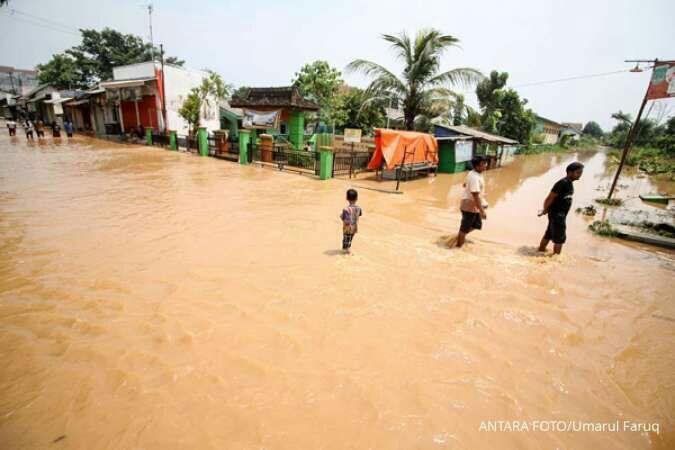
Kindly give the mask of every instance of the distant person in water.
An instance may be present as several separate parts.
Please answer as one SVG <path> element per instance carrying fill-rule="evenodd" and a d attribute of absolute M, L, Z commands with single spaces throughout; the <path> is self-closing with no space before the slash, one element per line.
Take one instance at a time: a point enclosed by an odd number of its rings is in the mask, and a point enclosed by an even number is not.
<path fill-rule="evenodd" d="M 7 123 L 7 127 L 9 131 L 9 136 L 15 136 L 16 134 L 16 125 L 17 127 L 16 121 L 13 120 L 15 119 L 9 119 Z"/>
<path fill-rule="evenodd" d="M 53 137 L 55 138 L 59 138 L 61 137 L 60 130 L 61 129 L 57 122 L 55 120 L 51 125 Z"/>
<path fill-rule="evenodd" d="M 362 214 L 362 210 L 356 203 L 358 199 L 358 192 L 353 189 L 349 189 L 346 194 L 346 198 L 349 204 L 343 210 L 340 216 L 343 224 L 343 235 L 342 248 L 344 253 L 350 253 L 351 246 L 354 235 L 358 232 L 358 223 L 359 219 Z"/>
<path fill-rule="evenodd" d="M 34 126 L 31 120 L 27 119 L 24 124 L 25 131 L 27 140 L 32 141 L 34 140 Z"/>
<path fill-rule="evenodd" d="M 539 248 L 539 252 L 545 252 L 548 244 L 552 240 L 554 244 L 554 254 L 560 254 L 564 243 L 566 242 L 566 217 L 571 207 L 573 194 L 574 193 L 573 182 L 577 180 L 582 176 L 584 165 L 579 162 L 573 162 L 566 167 L 566 176 L 555 183 L 545 200 L 543 205 L 543 209 L 539 212 L 539 216 L 546 214 L 548 215 L 548 224 L 544 235 L 541 240 Z"/>
<path fill-rule="evenodd" d="M 462 247 L 466 239 L 466 235 L 474 230 L 480 230 L 482 227 L 482 221 L 487 218 L 485 210 L 488 205 L 485 199 L 485 182 L 482 173 L 487 169 L 487 160 L 481 156 L 476 156 L 471 160 L 473 168 L 468 174 L 464 186 L 460 207 L 462 218 L 456 245 L 458 247 Z"/>
<path fill-rule="evenodd" d="M 38 120 L 35 125 L 35 128 L 37 135 L 38 138 L 44 138 L 44 123 L 42 120 Z"/>
<path fill-rule="evenodd" d="M 66 120 L 64 124 L 64 128 L 67 136 L 68 138 L 72 138 L 73 136 L 73 125 L 71 121 L 70 120 Z"/>

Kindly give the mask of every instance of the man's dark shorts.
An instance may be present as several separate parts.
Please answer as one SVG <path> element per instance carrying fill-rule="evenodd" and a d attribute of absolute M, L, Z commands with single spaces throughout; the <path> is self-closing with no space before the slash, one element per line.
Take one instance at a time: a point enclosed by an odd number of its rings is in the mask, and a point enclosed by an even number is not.
<path fill-rule="evenodd" d="M 549 222 L 543 239 L 552 240 L 556 244 L 564 244 L 566 241 L 566 215 L 562 214 L 549 214 L 548 216 Z"/>
<path fill-rule="evenodd" d="M 460 228 L 460 232 L 467 233 L 473 229 L 480 230 L 482 227 L 482 221 L 480 213 L 461 211 L 462 217 Z"/>

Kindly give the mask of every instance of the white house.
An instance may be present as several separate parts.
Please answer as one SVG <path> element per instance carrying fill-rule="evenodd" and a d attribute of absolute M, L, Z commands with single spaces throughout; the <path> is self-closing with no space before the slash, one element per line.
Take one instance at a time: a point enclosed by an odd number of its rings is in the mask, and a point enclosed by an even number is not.
<path fill-rule="evenodd" d="M 168 64 L 164 65 L 164 80 L 162 80 L 162 70 L 160 62 L 145 62 L 113 68 L 113 81 L 100 82 L 100 87 L 105 89 L 108 102 L 112 102 L 118 107 L 121 131 L 128 132 L 138 128 L 152 127 L 156 130 L 175 130 L 180 134 L 188 134 L 188 123 L 178 115 L 178 111 L 192 88 L 197 87 L 208 74 L 203 71 L 194 70 Z M 210 131 L 220 129 L 219 111 L 216 99 L 211 102 L 211 107 L 204 111 L 200 123 Z M 163 115 L 163 105 L 166 109 L 166 124 Z"/>

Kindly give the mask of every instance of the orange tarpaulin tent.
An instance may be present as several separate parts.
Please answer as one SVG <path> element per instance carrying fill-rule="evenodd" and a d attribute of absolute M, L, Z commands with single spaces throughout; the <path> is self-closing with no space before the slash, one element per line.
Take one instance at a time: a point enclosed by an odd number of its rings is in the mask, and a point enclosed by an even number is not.
<path fill-rule="evenodd" d="M 430 134 L 418 132 L 383 129 L 375 129 L 375 151 L 368 165 L 368 169 L 375 170 L 381 168 L 383 161 L 385 170 L 392 170 L 404 163 L 408 164 L 425 162 L 438 163 L 438 145 L 436 139 Z"/>

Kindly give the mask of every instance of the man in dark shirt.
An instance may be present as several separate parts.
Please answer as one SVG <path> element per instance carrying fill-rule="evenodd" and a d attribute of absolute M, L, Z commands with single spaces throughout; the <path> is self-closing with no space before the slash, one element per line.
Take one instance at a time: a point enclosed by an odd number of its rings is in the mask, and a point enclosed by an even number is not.
<path fill-rule="evenodd" d="M 566 240 L 566 217 L 571 207 L 573 192 L 574 194 L 573 182 L 579 179 L 582 175 L 584 167 L 582 163 L 574 162 L 567 166 L 566 170 L 567 175 L 555 183 L 551 191 L 544 202 L 543 209 L 538 216 L 548 214 L 548 223 L 546 231 L 540 243 L 539 251 L 544 253 L 550 240 L 554 241 L 554 254 L 561 254 L 562 247 Z"/>

